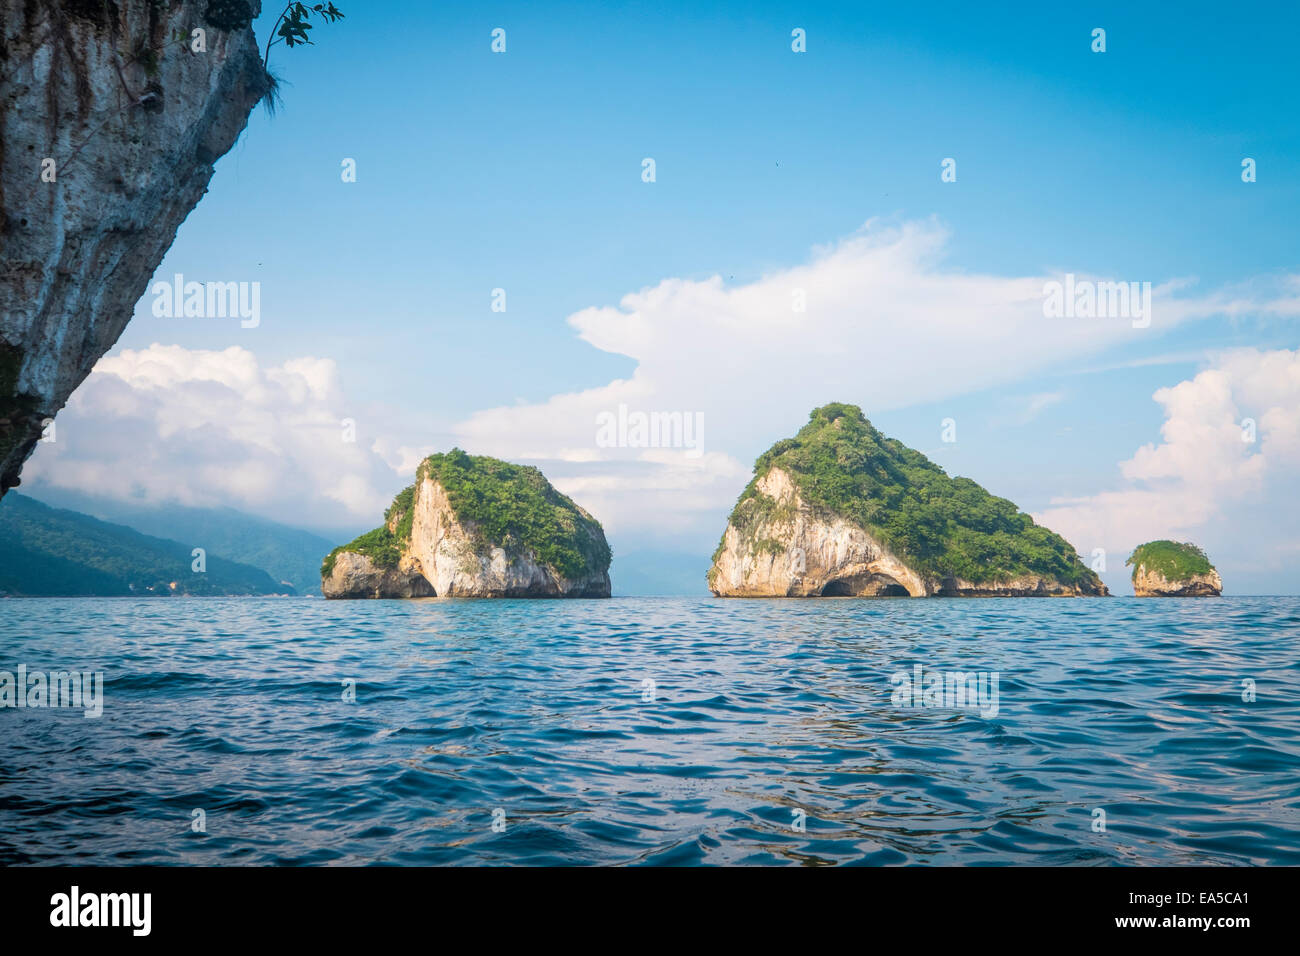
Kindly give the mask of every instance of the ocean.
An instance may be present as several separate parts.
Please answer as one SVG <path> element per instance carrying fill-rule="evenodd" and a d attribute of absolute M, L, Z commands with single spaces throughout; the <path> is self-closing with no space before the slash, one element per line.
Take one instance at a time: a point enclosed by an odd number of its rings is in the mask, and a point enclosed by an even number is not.
<path fill-rule="evenodd" d="M 16 674 L 102 673 L 101 715 L 73 706 L 0 706 L 0 863 L 270 865 L 965 864 L 1300 864 L 1300 597 L 1228 597 L 1220 599 L 747 600 L 624 598 L 602 601 L 327 601 L 302 599 L 12 599 L 0 601 L 0 682 Z"/>

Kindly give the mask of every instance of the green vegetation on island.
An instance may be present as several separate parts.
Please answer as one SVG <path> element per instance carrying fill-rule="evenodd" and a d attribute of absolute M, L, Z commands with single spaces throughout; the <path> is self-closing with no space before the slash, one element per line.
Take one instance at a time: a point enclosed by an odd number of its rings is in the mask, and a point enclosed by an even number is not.
<path fill-rule="evenodd" d="M 920 453 L 878 432 L 856 405 L 833 403 L 813 410 L 808 423 L 792 438 L 779 441 L 757 459 L 754 475 L 732 511 L 730 522 L 741 535 L 750 534 L 762 523 L 780 519 L 783 506 L 758 491 L 757 484 L 776 466 L 790 475 L 806 505 L 859 525 L 916 570 L 941 577 L 950 576 L 980 585 L 1032 574 L 1053 578 L 1065 584 L 1101 583 L 1062 537 L 1040 526 L 1008 500 L 994 496 L 970 479 L 951 476 Z M 725 536 L 714 555 L 715 568 L 710 573 L 710 584 L 725 546 Z M 776 542 L 758 542 L 758 550 L 781 546 Z"/>
<path fill-rule="evenodd" d="M 322 576 L 330 577 L 337 555 L 345 550 L 366 555 L 379 568 L 396 568 L 411 538 L 415 489 L 428 477 L 439 482 L 458 521 L 483 545 L 503 548 L 510 555 L 530 551 L 539 562 L 551 566 L 569 579 L 608 571 L 612 554 L 598 522 L 552 486 L 537 468 L 513 464 L 485 456 L 472 456 L 459 449 L 427 457 L 417 468 L 416 482 L 399 493 L 385 513 L 385 524 L 330 552 L 321 566 Z"/>
<path fill-rule="evenodd" d="M 377 568 L 390 569 L 397 567 L 403 551 L 409 542 L 413 520 L 413 501 L 415 486 L 411 485 L 399 492 L 384 514 L 384 524 L 329 552 L 321 566 L 321 576 L 327 578 L 332 574 L 335 560 L 339 554 L 346 551 L 367 556 Z M 392 520 L 396 514 L 397 519 L 395 527 Z"/>
<path fill-rule="evenodd" d="M 1138 546 L 1127 559 L 1126 566 L 1132 566 L 1135 578 L 1139 568 L 1145 568 L 1147 572 L 1155 572 L 1170 581 L 1184 580 L 1198 574 L 1209 574 L 1215 570 L 1204 551 L 1190 542 L 1182 543 L 1166 540 L 1156 540 Z"/>

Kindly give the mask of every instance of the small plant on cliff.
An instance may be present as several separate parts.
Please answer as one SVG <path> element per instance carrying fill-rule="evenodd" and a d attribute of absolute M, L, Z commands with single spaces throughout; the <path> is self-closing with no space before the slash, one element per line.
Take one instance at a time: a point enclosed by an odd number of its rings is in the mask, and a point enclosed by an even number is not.
<path fill-rule="evenodd" d="M 282 43 L 289 48 L 299 45 L 314 45 L 308 34 L 314 25 L 311 21 L 314 16 L 321 23 L 334 23 L 344 18 L 344 14 L 332 3 L 305 4 L 300 2 L 289 2 L 275 22 L 266 46 L 263 61 L 266 68 L 268 87 L 262 101 L 269 113 L 274 113 L 280 101 L 280 77 L 270 70 L 270 50 L 277 43 Z"/>
<path fill-rule="evenodd" d="M 272 46 L 278 41 L 289 47 L 306 44 L 310 46 L 313 42 L 308 36 L 308 32 L 314 27 L 310 21 L 313 14 L 322 22 L 333 23 L 344 18 L 344 14 L 336 8 L 333 3 L 306 5 L 300 2 L 290 2 L 277 20 L 266 48 L 263 62 L 269 62 L 269 53 Z"/>
<path fill-rule="evenodd" d="M 1182 543 L 1166 540 L 1158 540 L 1139 545 L 1126 561 L 1126 565 L 1134 568 L 1133 575 L 1135 579 L 1140 566 L 1151 572 L 1157 572 L 1169 581 L 1182 580 L 1197 574 L 1209 574 L 1214 569 L 1203 550 L 1190 542 Z"/>
<path fill-rule="evenodd" d="M 247 0 L 210 0 L 204 12 L 204 21 L 210 25 L 227 32 L 243 30 L 251 24 L 253 17 L 251 5 Z"/>

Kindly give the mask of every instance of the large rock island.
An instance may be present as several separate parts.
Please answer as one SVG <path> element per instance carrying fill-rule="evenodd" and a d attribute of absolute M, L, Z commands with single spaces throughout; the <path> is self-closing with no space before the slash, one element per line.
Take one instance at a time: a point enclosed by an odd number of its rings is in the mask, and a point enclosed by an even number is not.
<path fill-rule="evenodd" d="M 809 422 L 794 438 L 782 440 L 758 458 L 753 478 L 736 504 L 707 576 L 713 594 L 731 597 L 894 596 L 1107 596 L 1108 590 L 1063 538 L 1040 526 L 1009 501 L 993 496 L 969 478 L 952 478 L 922 454 L 876 431 L 857 406 L 835 403 L 813 410 Z"/>
<path fill-rule="evenodd" d="M 1188 597 L 1221 596 L 1223 584 L 1221 578 L 1203 550 L 1191 543 L 1181 543 L 1168 540 L 1157 540 L 1138 546 L 1126 561 L 1126 565 L 1133 566 L 1132 581 L 1136 597 Z"/>
<path fill-rule="evenodd" d="M 322 565 L 322 592 L 328 598 L 504 597 L 517 598 L 610 597 L 610 550 L 599 522 L 570 499 L 553 488 L 539 470 L 457 450 L 431 456 L 418 465 L 415 483 L 398 494 L 385 514 L 384 525 L 329 553 Z"/>

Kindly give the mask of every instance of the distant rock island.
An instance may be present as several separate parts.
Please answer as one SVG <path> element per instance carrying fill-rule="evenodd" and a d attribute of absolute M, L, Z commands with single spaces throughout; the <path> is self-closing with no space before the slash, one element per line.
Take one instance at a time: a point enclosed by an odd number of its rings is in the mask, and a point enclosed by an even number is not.
<path fill-rule="evenodd" d="M 1109 590 L 1063 538 L 1040 526 L 1008 500 L 993 496 L 971 479 L 950 477 L 922 454 L 876 431 L 858 406 L 836 403 L 817 408 L 795 437 L 779 441 L 756 460 L 753 478 L 736 503 L 707 577 L 712 594 L 728 597 L 896 596 L 1106 596 Z"/>
<path fill-rule="evenodd" d="M 1181 543 L 1168 540 L 1156 540 L 1138 546 L 1126 561 L 1126 566 L 1133 566 L 1132 581 L 1136 597 L 1188 597 L 1221 596 L 1223 586 L 1221 578 L 1203 550 L 1191 543 Z"/>
<path fill-rule="evenodd" d="M 400 492 L 384 515 L 384 525 L 329 553 L 321 566 L 322 590 L 326 598 L 504 597 L 509 598 L 609 598 L 612 592 L 608 573 L 612 554 L 598 521 L 551 485 L 539 470 L 457 450 L 430 456 L 418 466 L 414 484 Z"/>

